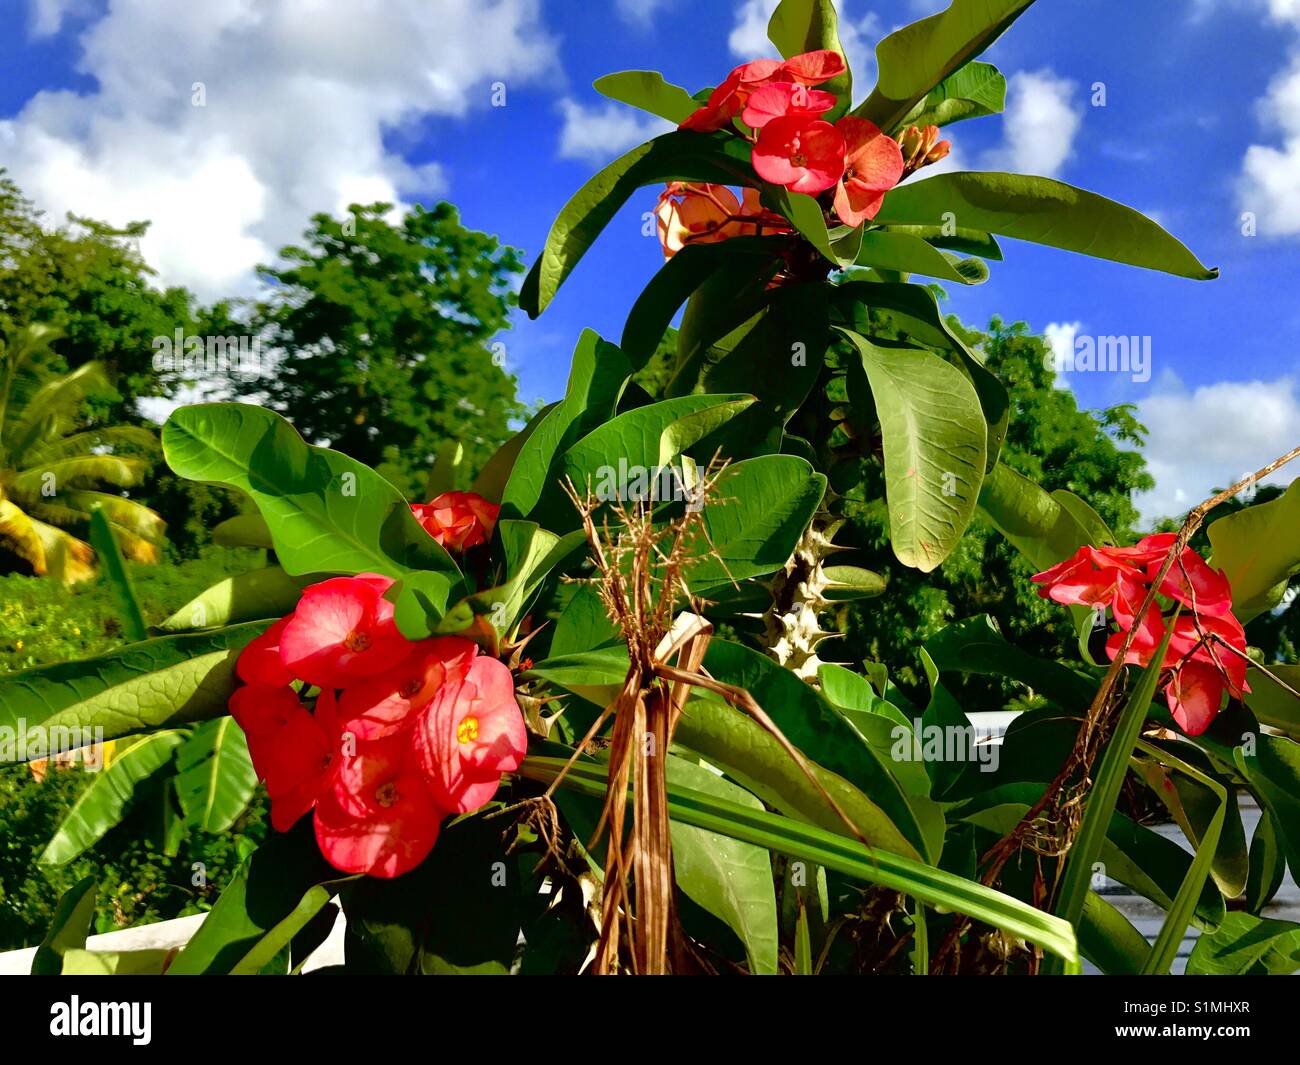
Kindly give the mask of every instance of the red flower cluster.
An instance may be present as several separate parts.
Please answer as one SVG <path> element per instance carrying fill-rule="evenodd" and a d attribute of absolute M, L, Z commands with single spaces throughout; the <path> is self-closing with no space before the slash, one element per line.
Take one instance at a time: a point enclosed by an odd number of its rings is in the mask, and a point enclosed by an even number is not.
<path fill-rule="evenodd" d="M 761 207 L 758 189 L 745 188 L 743 204 L 726 185 L 670 182 L 659 198 L 656 212 L 658 233 L 667 259 L 689 243 L 708 243 L 722 241 L 733 237 L 792 232 L 791 225 L 782 217 Z"/>
<path fill-rule="evenodd" d="M 1166 699 L 1175 720 L 1190 735 L 1202 734 L 1220 710 L 1225 691 L 1239 699 L 1246 690 L 1246 641 L 1243 626 L 1232 614 L 1231 589 L 1222 571 L 1213 570 L 1195 551 L 1186 547 L 1157 588 L 1157 595 L 1184 608 L 1176 617 L 1162 668 L 1168 671 L 1165 687 Z M 1061 603 L 1110 609 L 1119 629 L 1107 639 L 1107 654 L 1114 659 L 1127 631 L 1136 630 L 1125 661 L 1147 665 L 1161 640 L 1167 624 L 1159 601 L 1153 602 L 1143 618 L 1136 615 L 1176 536 L 1173 532 L 1149 536 L 1129 548 L 1081 547 L 1074 556 L 1031 578 L 1042 585 L 1038 594 Z"/>
<path fill-rule="evenodd" d="M 420 524 L 447 550 L 460 553 L 490 540 L 501 507 L 472 492 L 448 490 L 426 504 L 412 504 L 412 510 Z"/>
<path fill-rule="evenodd" d="M 907 161 L 899 144 L 868 120 L 846 115 L 833 125 L 821 117 L 836 105 L 834 94 L 813 88 L 842 74 L 846 70 L 842 56 L 831 50 L 819 50 L 795 56 L 786 61 L 758 60 L 738 66 L 711 94 L 707 102 L 681 123 L 681 128 L 704 132 L 725 128 L 738 117 L 757 133 L 751 159 L 756 173 L 764 180 L 814 197 L 834 187 L 834 211 L 843 223 L 855 227 L 876 216 L 885 196 L 909 170 L 946 156 L 949 142 L 935 142 L 936 129 L 910 133 L 925 139 L 924 152 L 918 154 L 910 143 Z"/>
<path fill-rule="evenodd" d="M 273 827 L 284 832 L 312 809 L 317 840 L 326 860 L 342 871 L 394 878 L 421 863 L 434 845 L 444 816 L 474 809 L 492 799 L 503 773 L 515 771 L 526 752 L 526 732 L 509 669 L 495 658 L 479 657 L 476 643 L 456 636 L 409 641 L 396 629 L 392 604 L 383 595 L 394 582 L 376 574 L 333 578 L 305 589 L 294 613 L 274 624 L 243 651 L 236 666 L 243 685 L 230 697 L 230 712 L 246 733 L 254 766 L 268 789 Z"/>

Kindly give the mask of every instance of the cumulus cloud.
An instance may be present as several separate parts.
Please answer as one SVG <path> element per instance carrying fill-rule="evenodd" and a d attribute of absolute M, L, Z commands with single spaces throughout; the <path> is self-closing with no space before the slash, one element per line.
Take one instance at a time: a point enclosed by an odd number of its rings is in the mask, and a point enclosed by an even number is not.
<path fill-rule="evenodd" d="M 1276 144 L 1255 143 L 1246 148 L 1238 181 L 1238 196 L 1241 209 L 1253 215 L 1260 236 L 1300 237 L 1300 40 L 1293 40 L 1288 67 L 1273 79 L 1264 97 L 1258 102 L 1257 109 L 1264 127 L 1280 137 Z M 1300 31 L 1300 0 L 1268 0 L 1267 13 L 1272 21 Z"/>
<path fill-rule="evenodd" d="M 1164 381 L 1153 394 L 1138 403 L 1138 418 L 1151 430 L 1144 453 L 1157 487 L 1137 497 L 1136 502 L 1145 520 L 1180 515 L 1206 498 L 1217 488 L 1224 488 L 1295 446 L 1296 427 L 1300 424 L 1300 390 L 1294 377 L 1285 377 L 1272 381 L 1218 382 L 1188 391 L 1176 381 Z M 1286 466 L 1264 482 L 1286 484 L 1299 474 Z"/>
<path fill-rule="evenodd" d="M 860 13 L 860 0 L 843 0 L 837 5 L 839 38 L 854 77 L 855 96 L 864 96 L 874 82 L 876 68 L 874 50 L 877 40 L 882 34 L 882 24 L 873 12 Z M 737 9 L 735 22 L 728 40 L 730 50 L 737 59 L 746 60 L 775 55 L 775 50 L 767 37 L 767 25 L 780 0 L 742 0 Z"/>
<path fill-rule="evenodd" d="M 1084 104 L 1077 100 L 1077 84 L 1045 68 L 1034 72 L 1019 72 L 1009 77 L 1006 109 L 1003 120 L 1003 140 L 1000 145 L 982 154 L 981 165 L 984 169 L 1013 171 L 1051 177 L 1058 175 L 1072 154 L 1074 141 L 1082 122 Z"/>
<path fill-rule="evenodd" d="M 594 163 L 606 163 L 634 146 L 673 128 L 671 123 L 615 102 L 587 107 L 569 98 L 558 103 L 563 120 L 559 150 L 559 156 Z"/>
<path fill-rule="evenodd" d="M 166 282 L 188 284 L 206 299 L 251 289 L 253 266 L 299 234 L 315 211 L 344 209 L 351 202 L 436 194 L 445 178 L 437 163 L 414 167 L 384 145 L 384 135 L 430 116 L 459 116 L 489 104 L 493 82 L 515 85 L 554 70 L 556 47 L 540 23 L 540 0 L 207 0 L 199 5 L 139 0 L 110 6 L 80 33 L 80 69 L 97 82 L 90 94 L 48 90 L 32 97 L 15 117 L 0 123 L 0 149 L 15 180 L 55 218 L 70 210 L 118 223 L 147 218 L 153 223 L 140 249 Z M 32 32 L 51 34 L 80 8 L 79 0 L 33 0 Z"/>
<path fill-rule="evenodd" d="M 615 6 L 618 14 L 624 21 L 636 26 L 645 27 L 652 24 L 660 12 L 673 6 L 677 0 L 616 0 Z"/>
<path fill-rule="evenodd" d="M 1044 327 L 1044 335 L 1058 365 L 1069 365 L 1074 355 L 1076 338 L 1082 326 L 1082 321 L 1071 322 L 1051 322 Z M 1055 379 L 1055 387 L 1065 389 L 1070 387 L 1067 374 L 1058 374 Z"/>

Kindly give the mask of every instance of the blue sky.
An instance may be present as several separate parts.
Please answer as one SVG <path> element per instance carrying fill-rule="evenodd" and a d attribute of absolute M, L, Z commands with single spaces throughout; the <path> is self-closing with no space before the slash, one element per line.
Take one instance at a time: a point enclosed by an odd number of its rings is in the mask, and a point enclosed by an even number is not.
<path fill-rule="evenodd" d="M 774 0 L 264 0 L 213 0 L 197 6 L 148 0 L 0 0 L 0 162 L 55 217 L 69 209 L 119 222 L 148 216 L 155 224 L 142 250 L 167 280 L 187 283 L 205 297 L 254 292 L 251 267 L 300 232 L 308 213 L 359 199 L 452 200 L 467 221 L 534 256 L 563 202 L 597 167 L 659 129 L 589 89 L 592 79 L 612 70 L 648 67 L 693 90 L 716 82 L 739 60 L 770 53 L 760 31 Z M 1143 506 L 1152 514 L 1196 503 L 1210 488 L 1269 460 L 1300 439 L 1300 305 L 1292 291 L 1300 266 L 1300 0 L 1040 0 L 985 57 L 998 64 L 1012 85 L 1007 115 L 953 126 L 954 168 L 1044 172 L 1151 213 L 1223 275 L 1215 282 L 1194 282 L 1008 241 L 987 285 L 950 292 L 949 307 L 971 323 L 1020 318 L 1068 345 L 1073 334 L 1151 337 L 1151 380 L 1119 374 L 1074 374 L 1067 381 L 1085 407 L 1135 402 L 1153 431 L 1149 454 L 1160 488 Z M 642 235 L 641 214 L 654 205 L 654 189 L 620 214 L 539 322 L 521 318 L 504 340 L 525 400 L 560 394 L 573 342 L 586 325 L 616 340 L 631 302 L 662 260 L 656 242 Z M 944 6 L 943 0 L 843 0 L 844 35 L 863 95 L 873 79 L 871 48 L 882 33 Z M 1093 106 L 1100 82 L 1106 106 Z"/>

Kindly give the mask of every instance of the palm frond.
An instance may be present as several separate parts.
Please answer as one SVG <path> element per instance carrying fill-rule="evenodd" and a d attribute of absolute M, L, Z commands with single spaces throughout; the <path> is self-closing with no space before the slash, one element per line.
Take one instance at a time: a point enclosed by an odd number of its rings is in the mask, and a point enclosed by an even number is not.
<path fill-rule="evenodd" d="M 156 454 L 160 446 L 156 434 L 150 430 L 140 426 L 112 426 L 86 430 L 66 437 L 40 441 L 28 450 L 24 460 L 29 466 L 96 452 L 100 449 L 134 447 L 148 454 Z"/>
<path fill-rule="evenodd" d="M 24 457 L 28 450 L 74 424 L 79 406 L 87 396 L 111 394 L 112 390 L 104 365 L 91 361 L 69 373 L 51 379 L 41 386 L 24 405 L 21 414 L 7 421 L 0 431 L 0 439 L 12 465 L 27 466 Z"/>
<path fill-rule="evenodd" d="M 111 524 L 153 543 L 161 543 L 164 537 L 166 523 L 157 513 L 140 503 L 126 498 L 89 490 L 72 490 L 64 493 L 64 503 L 87 512 L 101 507 Z"/>

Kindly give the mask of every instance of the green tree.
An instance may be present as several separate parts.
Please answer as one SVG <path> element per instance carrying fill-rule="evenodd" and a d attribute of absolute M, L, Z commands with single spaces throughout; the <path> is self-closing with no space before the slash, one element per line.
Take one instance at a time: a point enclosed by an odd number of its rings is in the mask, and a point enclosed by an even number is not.
<path fill-rule="evenodd" d="M 510 421 L 523 411 L 515 398 L 515 380 L 494 360 L 493 339 L 506 327 L 515 299 L 511 279 L 522 269 L 517 253 L 492 236 L 463 227 L 453 206 L 413 207 L 398 223 L 389 222 L 390 204 L 354 205 L 345 221 L 316 214 L 301 246 L 282 248 L 280 265 L 262 268 L 271 292 L 254 309 L 253 319 L 278 359 L 272 376 L 246 381 L 240 387 L 245 394 L 263 395 L 312 442 L 323 442 L 376 467 L 409 494 L 418 494 L 440 443 L 454 439 L 465 444 L 465 464 L 478 467 L 508 435 Z"/>
<path fill-rule="evenodd" d="M 196 324 L 195 298 L 183 287 L 156 288 L 155 274 L 139 254 L 138 241 L 147 231 L 148 222 L 132 222 L 120 228 L 71 214 L 63 225 L 53 227 L 0 169 L 0 328 L 7 330 L 38 322 L 58 328 L 62 336 L 53 370 L 75 369 L 95 360 L 106 369 L 117 391 L 97 398 L 90 409 L 100 421 L 138 420 L 137 398 L 170 395 L 180 382 L 180 375 L 170 372 L 159 373 L 153 368 L 154 337 L 173 336 L 177 328 L 192 332 Z"/>

